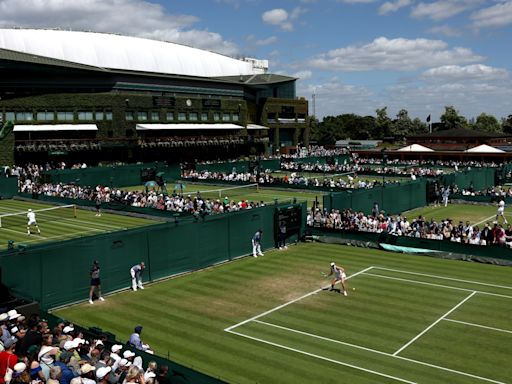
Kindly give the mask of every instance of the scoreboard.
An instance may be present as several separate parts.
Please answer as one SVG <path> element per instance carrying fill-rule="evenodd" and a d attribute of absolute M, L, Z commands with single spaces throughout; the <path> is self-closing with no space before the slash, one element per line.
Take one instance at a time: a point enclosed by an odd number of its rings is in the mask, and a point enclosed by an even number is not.
<path fill-rule="evenodd" d="M 286 206 L 282 206 L 275 209 L 275 232 L 275 238 L 277 242 L 279 234 L 279 228 L 282 222 L 286 227 L 286 236 L 288 237 L 291 235 L 299 234 L 302 224 L 302 205 L 298 204 L 293 204 Z"/>

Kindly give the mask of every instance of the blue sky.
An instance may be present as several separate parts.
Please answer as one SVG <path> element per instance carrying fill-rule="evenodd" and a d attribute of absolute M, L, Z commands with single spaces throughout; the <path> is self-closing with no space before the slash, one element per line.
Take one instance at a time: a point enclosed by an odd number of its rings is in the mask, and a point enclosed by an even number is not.
<path fill-rule="evenodd" d="M 412 117 L 424 119 L 431 113 L 434 121 L 438 120 L 446 105 L 452 105 L 469 119 L 483 112 L 492 114 L 499 118 L 512 114 L 512 86 L 511 73 L 512 0 L 445 0 L 441 1 L 389 0 L 185 0 L 178 1 L 164 0 L 0 0 L 0 26 L 56 28 L 118 33 L 177 42 L 238 57 L 244 56 L 270 60 L 270 72 L 298 76 L 297 95 L 311 100 L 312 94 L 316 95 L 316 113 L 318 117 L 348 113 L 375 115 L 375 108 L 387 106 L 389 115 L 394 116 L 402 108 L 407 109 Z"/>

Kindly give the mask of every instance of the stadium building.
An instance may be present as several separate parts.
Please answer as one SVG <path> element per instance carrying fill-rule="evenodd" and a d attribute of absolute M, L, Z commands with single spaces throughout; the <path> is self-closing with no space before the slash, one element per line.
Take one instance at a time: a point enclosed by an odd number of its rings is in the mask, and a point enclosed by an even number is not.
<path fill-rule="evenodd" d="M 233 157 L 243 154 L 256 154 L 264 152 L 277 152 L 281 147 L 308 143 L 309 125 L 307 100 L 296 98 L 296 78 L 268 73 L 268 61 L 252 59 L 237 59 L 179 44 L 111 34 L 55 30 L 17 29 L 0 29 L 0 114 L 5 128 L 0 133 L 0 164 L 53 160 L 75 162 L 168 160 L 172 162 Z"/>

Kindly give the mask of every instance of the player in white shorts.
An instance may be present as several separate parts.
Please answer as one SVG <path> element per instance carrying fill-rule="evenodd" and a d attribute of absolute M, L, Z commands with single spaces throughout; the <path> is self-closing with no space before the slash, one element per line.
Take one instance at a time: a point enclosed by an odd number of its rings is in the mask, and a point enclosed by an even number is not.
<path fill-rule="evenodd" d="M 502 217 L 505 224 L 509 224 L 508 223 L 504 215 L 504 212 L 505 204 L 504 200 L 500 200 L 498 204 L 498 208 L 496 216 L 496 221 L 498 221 L 498 217 L 500 216 Z"/>
<path fill-rule="evenodd" d="M 343 289 L 344 290 L 339 292 L 346 296 L 348 296 L 346 287 L 345 282 L 346 276 L 345 271 L 341 266 L 337 266 L 334 262 L 331 262 L 330 267 L 330 272 L 328 276 L 334 275 L 334 276 L 331 282 L 331 290 L 334 290 L 334 286 L 338 281 Z"/>
<path fill-rule="evenodd" d="M 28 209 L 27 216 L 28 221 L 27 228 L 27 233 L 30 237 L 31 233 L 30 228 L 33 226 L 35 226 L 38 232 L 39 235 L 41 232 L 39 228 L 36 220 L 36 216 L 35 212 L 32 211 L 32 209 Z"/>

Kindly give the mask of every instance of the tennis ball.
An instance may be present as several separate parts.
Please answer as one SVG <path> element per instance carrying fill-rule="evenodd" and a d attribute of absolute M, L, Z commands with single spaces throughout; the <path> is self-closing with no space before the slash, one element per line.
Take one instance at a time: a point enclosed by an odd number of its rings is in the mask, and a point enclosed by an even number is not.
<path fill-rule="evenodd" d="M 355 289 L 357 288 L 352 288 L 353 291 L 357 290 Z"/>

